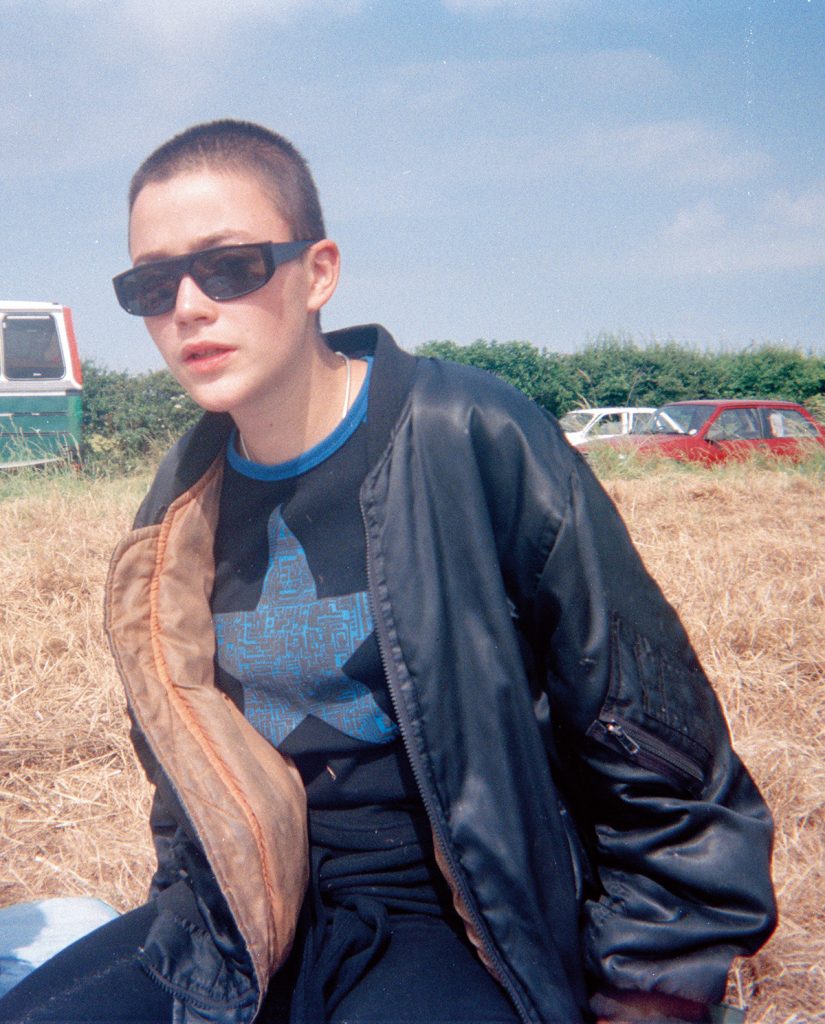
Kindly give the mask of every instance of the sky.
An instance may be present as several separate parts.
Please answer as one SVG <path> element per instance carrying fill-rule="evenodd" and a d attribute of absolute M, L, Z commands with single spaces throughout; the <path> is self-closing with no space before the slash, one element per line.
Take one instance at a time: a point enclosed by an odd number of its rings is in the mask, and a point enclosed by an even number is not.
<path fill-rule="evenodd" d="M 0 298 L 55 301 L 72 306 L 81 356 L 109 369 L 143 372 L 162 366 L 141 321 L 120 311 L 109 279 L 128 267 L 126 190 L 133 171 L 157 145 L 192 124 L 225 116 L 257 121 L 286 135 L 308 159 L 320 191 L 329 234 L 342 248 L 343 266 L 339 288 L 323 314 L 326 329 L 381 321 L 409 351 L 428 340 L 522 340 L 549 351 L 573 352 L 606 333 L 644 343 L 674 341 L 707 351 L 770 343 L 822 354 L 825 347 L 825 0 L 251 0 L 0 0 L 0 239 Z"/>

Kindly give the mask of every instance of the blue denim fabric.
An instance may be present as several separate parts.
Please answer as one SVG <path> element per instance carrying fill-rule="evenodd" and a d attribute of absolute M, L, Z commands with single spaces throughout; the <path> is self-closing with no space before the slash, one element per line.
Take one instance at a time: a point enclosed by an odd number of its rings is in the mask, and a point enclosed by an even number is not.
<path fill-rule="evenodd" d="M 13 905 L 0 909 L 0 998 L 32 971 L 55 954 L 78 939 L 118 916 L 117 911 L 99 899 L 83 897 L 65 897 L 48 899 Z"/>

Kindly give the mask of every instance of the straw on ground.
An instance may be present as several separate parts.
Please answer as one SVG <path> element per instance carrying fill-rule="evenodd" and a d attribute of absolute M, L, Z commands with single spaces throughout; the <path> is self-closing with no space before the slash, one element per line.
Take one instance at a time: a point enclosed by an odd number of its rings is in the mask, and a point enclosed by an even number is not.
<path fill-rule="evenodd" d="M 640 552 L 681 615 L 728 714 L 736 744 L 772 807 L 777 823 L 775 869 L 782 919 L 775 938 L 754 960 L 738 963 L 731 973 L 730 1001 L 750 1005 L 751 1024 L 787 1024 L 825 1020 L 825 662 L 825 500 L 823 478 L 749 467 L 687 473 L 663 469 L 631 479 L 609 479 L 606 484 L 625 517 Z M 102 630 L 102 589 L 110 550 L 127 527 L 147 481 L 87 481 L 57 477 L 36 480 L 0 501 L 0 808 L 0 904 L 53 895 L 90 894 L 125 910 L 143 900 L 153 864 L 147 825 L 149 791 L 132 753 L 121 691 Z"/>

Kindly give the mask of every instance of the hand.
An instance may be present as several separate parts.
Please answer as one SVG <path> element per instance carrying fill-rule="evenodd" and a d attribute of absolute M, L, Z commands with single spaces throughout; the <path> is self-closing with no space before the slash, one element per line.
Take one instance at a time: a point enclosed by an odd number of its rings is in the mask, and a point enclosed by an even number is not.
<path fill-rule="evenodd" d="M 682 1024 L 682 1022 L 706 1022 L 710 1019 L 707 1005 L 679 997 L 656 992 L 611 990 L 597 993 L 591 999 L 591 1008 L 596 1015 L 597 1024 L 639 1024 L 644 1021 L 650 1024 Z"/>

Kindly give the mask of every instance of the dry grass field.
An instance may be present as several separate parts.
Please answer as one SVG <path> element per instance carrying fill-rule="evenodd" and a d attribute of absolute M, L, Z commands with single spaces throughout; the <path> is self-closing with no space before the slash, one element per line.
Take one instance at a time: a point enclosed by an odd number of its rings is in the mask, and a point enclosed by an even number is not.
<path fill-rule="evenodd" d="M 825 1020 L 825 589 L 825 477 L 754 466 L 715 471 L 663 467 L 635 478 L 607 476 L 606 485 L 622 511 L 641 554 L 681 614 L 728 713 L 737 746 L 772 806 L 777 822 L 775 872 L 782 922 L 773 940 L 754 960 L 737 964 L 731 973 L 729 1001 L 750 1007 L 750 1024 L 795 1024 Z M 96 894 L 124 911 L 142 900 L 152 867 L 146 822 L 149 796 L 129 746 L 120 690 L 101 628 L 102 588 L 110 550 L 127 526 L 147 480 L 99 481 L 48 477 L 4 486 L 0 493 L 0 807 L 0 905 L 49 895 Z"/>

